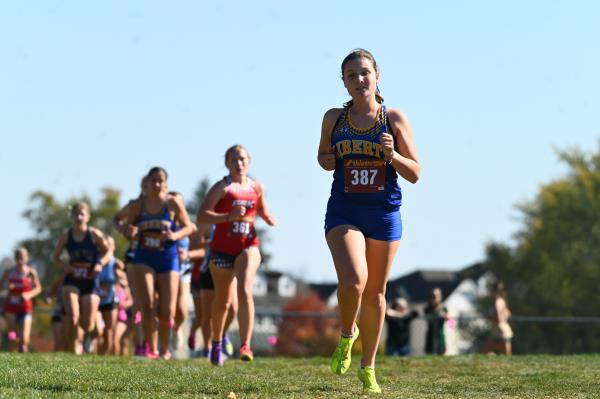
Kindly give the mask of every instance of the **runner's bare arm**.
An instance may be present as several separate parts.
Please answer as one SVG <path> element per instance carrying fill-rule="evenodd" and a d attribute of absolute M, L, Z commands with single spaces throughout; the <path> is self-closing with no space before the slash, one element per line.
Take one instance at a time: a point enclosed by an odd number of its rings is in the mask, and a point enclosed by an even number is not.
<path fill-rule="evenodd" d="M 274 216 L 269 212 L 266 201 L 264 193 L 264 186 L 258 182 L 257 185 L 259 188 L 259 195 L 257 209 L 258 214 L 268 225 L 273 226 L 276 224 L 276 220 Z"/>
<path fill-rule="evenodd" d="M 230 222 L 230 213 L 218 213 L 214 210 L 217 204 L 224 196 L 226 191 L 226 185 L 221 181 L 215 184 L 208 192 L 200 208 L 198 215 L 198 223 L 209 224 L 215 224 Z"/>
<path fill-rule="evenodd" d="M 31 299 L 35 297 L 41 293 L 42 291 L 42 287 L 40 282 L 39 277 L 35 269 L 32 268 L 31 271 L 32 278 L 32 282 L 33 288 L 29 291 L 24 293 L 24 299 Z"/>
<path fill-rule="evenodd" d="M 137 237 L 138 233 L 138 229 L 136 225 L 136 218 L 140 215 L 141 211 L 141 198 L 136 200 L 132 201 L 126 206 L 123 222 L 123 229 L 121 233 L 127 238 L 131 240 Z"/>
<path fill-rule="evenodd" d="M 97 263 L 102 267 L 106 266 L 112 258 L 114 254 L 112 250 L 110 250 L 105 238 L 104 234 L 98 229 L 94 228 L 89 228 L 92 235 L 92 239 L 98 250 L 100 255 L 100 259 Z"/>
<path fill-rule="evenodd" d="M 419 179 L 420 175 L 420 164 L 418 158 L 414 141 L 412 129 L 406 116 L 398 110 L 389 107 L 388 113 L 393 133 L 396 143 L 396 149 L 392 151 L 391 161 L 394 168 L 403 178 L 412 183 L 416 183 Z"/>
<path fill-rule="evenodd" d="M 332 148 L 331 141 L 331 136 L 333 128 L 343 109 L 335 108 L 327 111 L 324 116 L 322 124 L 320 140 L 317 159 L 320 166 L 327 171 L 331 171 L 335 169 L 335 155 Z"/>
<path fill-rule="evenodd" d="M 136 200 L 131 200 L 124 206 L 114 215 L 112 220 L 114 228 L 121 234 L 126 235 L 125 232 L 128 222 L 129 209 Z"/>
<path fill-rule="evenodd" d="M 67 232 L 64 232 L 59 238 L 59 239 L 53 253 L 52 258 L 54 264 L 62 268 L 67 274 L 72 272 L 73 270 L 70 264 L 67 263 L 62 260 L 61 256 L 66 245 L 67 237 Z"/>
<path fill-rule="evenodd" d="M 176 241 L 188 236 L 193 233 L 196 229 L 196 225 L 192 223 L 190 219 L 184 204 L 182 197 L 176 196 L 178 197 L 171 197 L 169 201 L 170 201 L 172 205 L 175 212 L 175 216 L 180 225 L 180 229 L 176 232 L 172 232 L 170 239 Z"/>

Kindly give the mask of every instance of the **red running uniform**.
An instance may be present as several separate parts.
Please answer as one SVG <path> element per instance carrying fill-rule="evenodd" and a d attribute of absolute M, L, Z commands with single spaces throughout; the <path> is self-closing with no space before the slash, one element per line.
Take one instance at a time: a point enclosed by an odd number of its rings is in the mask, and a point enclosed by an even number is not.
<path fill-rule="evenodd" d="M 31 272 L 25 273 L 20 273 L 15 270 L 10 272 L 8 283 L 8 295 L 5 306 L 4 312 L 18 315 L 32 312 L 32 299 L 23 299 L 21 294 L 32 290 L 33 286 L 33 280 L 32 282 Z"/>
<path fill-rule="evenodd" d="M 256 183 L 252 180 L 248 178 L 246 187 L 242 187 L 239 183 L 233 182 L 229 176 L 225 176 L 224 180 L 226 184 L 226 195 L 215 205 L 215 212 L 222 213 L 228 213 L 236 206 L 243 206 L 247 209 L 242 221 L 238 220 L 216 224 L 214 234 L 210 248 L 217 252 L 229 255 L 236 256 L 248 247 L 259 245 L 259 239 L 255 232 L 254 223 L 256 216 L 259 194 L 259 190 Z"/>

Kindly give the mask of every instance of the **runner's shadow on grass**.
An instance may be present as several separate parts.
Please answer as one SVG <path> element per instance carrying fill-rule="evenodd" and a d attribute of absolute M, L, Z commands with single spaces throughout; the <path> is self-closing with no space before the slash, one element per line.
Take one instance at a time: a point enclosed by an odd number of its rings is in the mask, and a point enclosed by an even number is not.
<path fill-rule="evenodd" d="M 64 384 L 35 384 L 33 388 L 39 391 L 46 391 L 54 393 L 67 392 L 68 392 L 72 391 L 72 387 L 69 386 Z"/>

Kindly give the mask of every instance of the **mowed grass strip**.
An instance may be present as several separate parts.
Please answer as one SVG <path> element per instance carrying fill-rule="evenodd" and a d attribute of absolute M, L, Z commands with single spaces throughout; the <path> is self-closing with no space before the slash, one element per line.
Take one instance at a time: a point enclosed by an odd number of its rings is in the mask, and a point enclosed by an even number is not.
<path fill-rule="evenodd" d="M 178 397 L 226 398 L 233 392 L 236 398 L 337 398 L 362 397 L 360 384 L 356 376 L 359 358 L 354 357 L 352 369 L 343 377 L 330 374 L 327 358 L 292 359 L 288 358 L 257 358 L 254 362 L 244 363 L 234 359 L 227 361 L 224 367 L 212 367 L 205 359 L 154 361 L 132 358 L 77 356 L 65 354 L 5 354 L 0 354 L 0 398 L 27 397 L 72 397 L 101 398 Z M 384 392 L 381 397 L 392 398 L 600 398 L 600 355 L 556 356 L 525 356 L 501 357 L 477 355 L 473 356 L 439 357 L 378 358 L 377 373 L 379 382 Z"/>

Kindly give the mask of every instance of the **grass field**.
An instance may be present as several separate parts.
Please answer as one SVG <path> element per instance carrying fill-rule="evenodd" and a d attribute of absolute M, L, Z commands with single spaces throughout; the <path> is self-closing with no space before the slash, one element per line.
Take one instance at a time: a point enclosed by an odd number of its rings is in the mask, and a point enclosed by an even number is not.
<path fill-rule="evenodd" d="M 221 368 L 211 367 L 205 359 L 162 361 L 149 361 L 132 358 L 77 356 L 62 354 L 29 354 L 23 355 L 2 353 L 0 357 L 0 398 L 27 397 L 84 397 L 88 398 L 109 397 L 174 397 L 227 398 L 233 392 L 236 398 L 347 398 L 362 396 L 356 373 L 357 358 L 353 358 L 353 367 L 344 377 L 330 374 L 325 358 L 296 359 L 284 358 L 260 358 L 250 364 L 231 359 Z M 516 356 L 510 357 L 477 356 L 443 357 L 378 358 L 377 372 L 379 382 L 384 392 L 380 397 L 399 398 L 600 398 L 600 355 L 562 356 Z"/>

